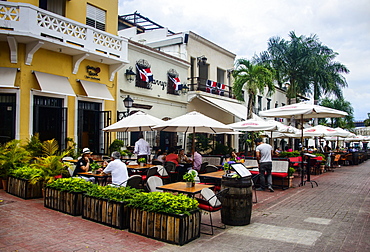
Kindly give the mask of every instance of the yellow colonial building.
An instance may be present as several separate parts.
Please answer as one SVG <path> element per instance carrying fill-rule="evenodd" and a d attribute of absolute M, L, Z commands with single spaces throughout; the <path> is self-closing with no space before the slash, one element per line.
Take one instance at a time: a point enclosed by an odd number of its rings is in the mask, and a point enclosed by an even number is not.
<path fill-rule="evenodd" d="M 4 142 L 14 139 L 27 140 L 32 134 L 39 133 L 41 141 L 55 138 L 60 144 L 61 149 L 65 147 L 67 138 L 72 138 L 80 148 L 88 147 L 95 153 L 105 153 L 110 140 L 108 134 L 101 132 L 102 128 L 116 121 L 116 101 L 119 95 L 117 88 L 116 72 L 127 64 L 127 40 L 117 36 L 118 0 L 36 0 L 14 1 L 0 1 L 0 141 Z"/>

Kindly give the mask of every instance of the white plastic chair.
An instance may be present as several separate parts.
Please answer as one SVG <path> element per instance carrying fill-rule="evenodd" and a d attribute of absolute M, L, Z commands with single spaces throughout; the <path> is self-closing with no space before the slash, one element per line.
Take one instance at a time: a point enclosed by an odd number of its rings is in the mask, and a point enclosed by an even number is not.
<path fill-rule="evenodd" d="M 158 190 L 157 188 L 158 186 L 162 186 L 163 184 L 163 183 L 162 179 L 156 176 L 152 176 L 148 178 L 147 183 L 148 190 L 151 192 L 163 192 L 163 190 Z"/>
<path fill-rule="evenodd" d="M 157 166 L 157 171 L 160 176 L 168 176 L 168 174 L 165 168 L 161 165 L 157 165 L 156 168 Z"/>

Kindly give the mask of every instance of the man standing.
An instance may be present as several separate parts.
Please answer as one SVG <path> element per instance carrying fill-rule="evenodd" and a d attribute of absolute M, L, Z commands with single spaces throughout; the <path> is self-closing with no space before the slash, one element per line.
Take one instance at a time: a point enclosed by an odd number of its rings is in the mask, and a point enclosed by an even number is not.
<path fill-rule="evenodd" d="M 265 180 L 265 174 L 267 178 L 267 187 L 270 192 L 274 192 L 273 188 L 272 187 L 272 174 L 271 176 L 272 168 L 272 155 L 273 149 L 271 145 L 264 143 L 262 143 L 262 138 L 258 138 L 254 140 L 257 145 L 256 152 L 256 154 L 259 167 L 259 171 L 260 183 L 261 187 L 256 190 L 263 191 L 264 191 L 266 187 Z"/>
<path fill-rule="evenodd" d="M 112 161 L 108 163 L 104 161 L 104 165 L 108 165 L 107 166 L 104 170 L 101 168 L 98 170 L 101 171 L 105 174 L 112 174 L 112 185 L 116 185 L 125 186 L 128 179 L 128 173 L 126 165 L 120 160 L 121 156 L 119 152 L 118 151 L 114 151 L 111 155 L 111 159 Z"/>
<path fill-rule="evenodd" d="M 144 140 L 142 131 L 141 133 L 140 131 L 139 138 L 135 144 L 134 153 L 137 154 L 137 159 L 141 158 L 145 158 L 146 161 L 148 161 L 148 157 L 150 154 L 150 147 L 148 142 Z"/>

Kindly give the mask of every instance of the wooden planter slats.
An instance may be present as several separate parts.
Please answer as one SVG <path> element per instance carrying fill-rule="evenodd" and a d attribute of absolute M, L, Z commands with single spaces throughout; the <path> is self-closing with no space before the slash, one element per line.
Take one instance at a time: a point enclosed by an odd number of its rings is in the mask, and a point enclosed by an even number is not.
<path fill-rule="evenodd" d="M 200 235 L 200 228 L 201 216 L 199 210 L 192 211 L 190 215 L 179 215 L 160 213 L 156 213 L 144 211 L 139 209 L 131 208 L 130 211 L 130 220 L 129 231 L 146 236 L 152 238 L 174 244 L 182 245 L 191 241 L 199 237 Z"/>
<path fill-rule="evenodd" d="M 55 189 L 49 188 L 45 188 L 44 206 L 51 209 L 55 210 L 75 216 L 83 215 L 82 214 L 82 203 L 83 193 L 80 193 L 66 192 Z"/>
<path fill-rule="evenodd" d="M 25 199 L 42 198 L 42 184 L 43 183 L 39 182 L 35 184 L 30 184 L 28 180 L 12 177 L 8 177 L 8 182 L 7 191 L 8 193 L 19 197 Z"/>
<path fill-rule="evenodd" d="M 129 212 L 127 208 L 123 202 L 107 201 L 109 200 L 96 198 L 84 195 L 83 200 L 84 210 L 83 208 L 82 216 L 83 218 L 107 225 L 115 228 L 122 229 L 128 228 L 129 223 Z"/>

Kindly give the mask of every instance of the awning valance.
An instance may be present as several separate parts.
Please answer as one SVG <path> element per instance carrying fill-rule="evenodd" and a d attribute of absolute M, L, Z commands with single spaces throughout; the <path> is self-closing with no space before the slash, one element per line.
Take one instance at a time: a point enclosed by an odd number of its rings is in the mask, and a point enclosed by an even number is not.
<path fill-rule="evenodd" d="M 114 100 L 106 85 L 104 84 L 97 83 L 83 80 L 79 80 L 83 87 L 88 97 L 91 98 L 101 99 L 108 100 Z"/>
<path fill-rule="evenodd" d="M 0 87 L 12 87 L 14 88 L 15 81 L 17 70 L 17 68 L 0 67 Z"/>
<path fill-rule="evenodd" d="M 72 96 L 76 96 L 69 82 L 67 77 L 50 74 L 41 72 L 34 71 L 34 73 L 39 84 L 42 92 L 45 92 L 55 94 L 65 95 Z"/>
<path fill-rule="evenodd" d="M 235 103 L 219 99 L 213 98 L 207 96 L 199 95 L 198 98 L 203 101 L 221 110 L 231 114 L 241 119 L 246 119 L 247 115 L 247 108 L 241 104 L 237 103 Z"/>

